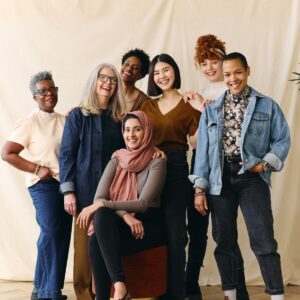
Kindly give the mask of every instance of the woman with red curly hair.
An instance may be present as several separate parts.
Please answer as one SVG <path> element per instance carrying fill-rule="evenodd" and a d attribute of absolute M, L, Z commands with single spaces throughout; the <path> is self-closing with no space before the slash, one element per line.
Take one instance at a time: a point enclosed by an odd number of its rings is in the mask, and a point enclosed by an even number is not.
<path fill-rule="evenodd" d="M 226 54 L 225 43 L 212 34 L 199 36 L 197 40 L 194 59 L 196 67 L 200 69 L 203 75 L 208 81 L 209 85 L 201 89 L 199 93 L 193 92 L 189 92 L 185 94 L 185 99 L 194 108 L 203 112 L 205 105 L 217 99 L 226 89 L 223 79 L 222 61 L 222 57 Z M 200 269 L 203 263 L 207 245 L 207 237 L 209 214 L 209 210 L 204 217 L 195 209 L 194 202 L 194 197 L 191 197 L 188 208 L 188 228 L 189 238 L 188 259 L 186 267 L 186 294 L 189 300 L 202 299 L 201 291 L 198 282 L 200 273 Z M 238 244 L 237 247 L 237 276 L 239 285 L 237 291 L 237 300 L 248 300 L 249 298 L 245 283 L 243 260 Z M 192 157 L 191 173 L 193 172 L 195 155 L 195 148 Z"/>

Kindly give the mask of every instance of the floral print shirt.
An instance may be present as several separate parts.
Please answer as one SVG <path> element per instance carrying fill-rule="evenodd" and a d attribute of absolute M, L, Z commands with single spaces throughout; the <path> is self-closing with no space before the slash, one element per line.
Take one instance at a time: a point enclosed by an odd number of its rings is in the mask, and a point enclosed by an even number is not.
<path fill-rule="evenodd" d="M 241 131 L 242 125 L 247 108 L 250 101 L 250 88 L 246 87 L 241 93 L 237 94 L 233 94 L 228 90 L 225 97 L 224 108 L 224 133 L 223 138 L 224 152 L 227 159 L 233 156 L 240 156 L 240 147 Z"/>

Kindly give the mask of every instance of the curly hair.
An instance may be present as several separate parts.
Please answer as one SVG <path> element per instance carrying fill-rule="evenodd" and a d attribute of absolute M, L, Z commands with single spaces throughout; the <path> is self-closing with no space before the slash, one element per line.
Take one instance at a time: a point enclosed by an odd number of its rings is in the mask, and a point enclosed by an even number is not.
<path fill-rule="evenodd" d="M 53 82 L 54 83 L 52 76 L 52 73 L 49 71 L 42 71 L 33 75 L 31 78 L 29 86 L 30 90 L 31 91 L 33 95 L 37 92 L 36 83 L 43 80 L 48 80 Z"/>
<path fill-rule="evenodd" d="M 150 59 L 149 55 L 146 53 L 141 49 L 136 48 L 136 49 L 131 50 L 124 54 L 122 58 L 122 65 L 123 65 L 127 58 L 132 57 L 132 56 L 136 57 L 140 60 L 141 64 L 141 78 L 145 77 L 145 76 L 148 72 L 149 71 Z"/>
<path fill-rule="evenodd" d="M 201 66 L 199 65 L 207 59 L 212 60 L 221 60 L 226 53 L 225 44 L 226 43 L 218 39 L 215 35 L 209 34 L 198 37 L 195 49 L 195 54 L 194 59 L 196 67 Z"/>

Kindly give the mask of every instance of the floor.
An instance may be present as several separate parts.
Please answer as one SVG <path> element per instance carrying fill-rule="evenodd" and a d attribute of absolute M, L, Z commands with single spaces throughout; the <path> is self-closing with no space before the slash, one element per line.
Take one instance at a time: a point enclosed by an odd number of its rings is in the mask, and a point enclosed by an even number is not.
<path fill-rule="evenodd" d="M 0 300 L 29 300 L 32 288 L 32 282 L 22 282 L 4 281 L 0 281 Z M 219 287 L 205 286 L 200 289 L 202 289 L 203 296 L 203 300 L 223 300 L 223 295 Z M 267 300 L 271 298 L 268 295 L 264 294 L 264 288 L 260 286 L 249 286 L 248 290 L 250 294 L 251 300 Z M 300 286 L 287 286 L 286 291 L 285 300 L 300 300 Z M 63 292 L 68 296 L 68 300 L 76 300 L 73 290 L 73 287 L 71 283 L 66 283 L 65 287 Z M 146 298 L 149 300 L 151 298 Z"/>

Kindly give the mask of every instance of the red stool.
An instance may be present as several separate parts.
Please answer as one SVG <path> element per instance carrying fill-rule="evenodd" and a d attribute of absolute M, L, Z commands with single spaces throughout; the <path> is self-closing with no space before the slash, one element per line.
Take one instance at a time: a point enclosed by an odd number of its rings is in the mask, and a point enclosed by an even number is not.
<path fill-rule="evenodd" d="M 147 250 L 131 255 L 122 257 L 123 266 L 126 279 L 126 285 L 129 292 L 132 298 L 143 298 L 156 297 L 166 293 L 167 285 L 167 245 L 163 245 L 158 247 Z M 113 297 L 114 289 L 112 285 L 111 292 L 111 297 Z M 93 291 L 95 294 L 94 281 L 93 283 Z"/>

